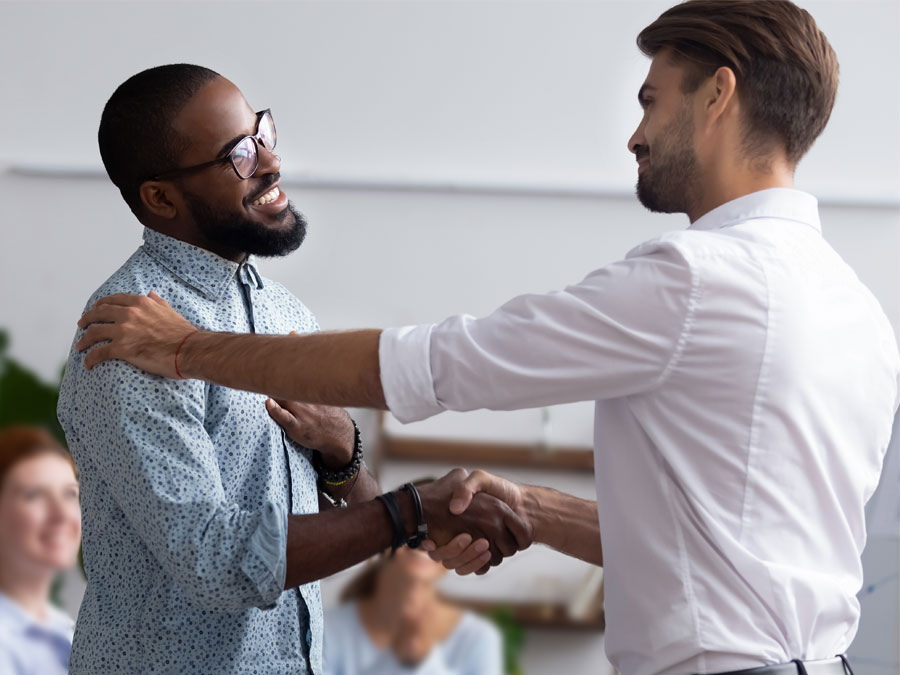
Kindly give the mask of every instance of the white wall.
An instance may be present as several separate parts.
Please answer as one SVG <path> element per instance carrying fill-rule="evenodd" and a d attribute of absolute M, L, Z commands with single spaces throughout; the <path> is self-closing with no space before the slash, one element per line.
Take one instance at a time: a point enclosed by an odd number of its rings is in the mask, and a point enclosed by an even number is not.
<path fill-rule="evenodd" d="M 0 3 L 0 128 L 7 130 L 0 148 L 0 181 L 0 326 L 12 329 L 12 354 L 50 379 L 59 371 L 85 299 L 139 244 L 140 228 L 100 170 L 95 140 L 100 108 L 117 84 L 142 68 L 173 61 L 197 62 L 219 70 L 239 85 L 254 108 L 272 107 L 278 124 L 286 191 L 311 222 L 309 240 L 296 255 L 264 263 L 264 272 L 284 282 L 316 312 L 323 327 L 379 326 L 433 320 L 455 312 L 483 314 L 515 293 L 558 288 L 621 256 L 639 241 L 685 224 L 683 217 L 650 215 L 630 196 L 636 170 L 624 145 L 639 117 L 635 94 L 648 65 L 633 46 L 634 36 L 669 4 L 667 2 L 240 2 Z M 896 328 L 900 328 L 900 60 L 900 11 L 896 2 L 805 1 L 834 44 L 842 63 L 842 88 L 830 125 L 798 173 L 798 184 L 820 195 L 825 235 L 875 292 Z M 535 632 L 529 647 L 525 672 L 592 673 L 602 645 L 596 637 Z M 354 189 L 357 184 L 405 184 L 463 187 L 455 190 Z M 887 546 L 876 555 L 878 569 L 897 569 L 896 547 Z M 223 47 L 226 38 L 240 32 L 248 52 Z M 312 180 L 345 187 L 309 187 Z"/>

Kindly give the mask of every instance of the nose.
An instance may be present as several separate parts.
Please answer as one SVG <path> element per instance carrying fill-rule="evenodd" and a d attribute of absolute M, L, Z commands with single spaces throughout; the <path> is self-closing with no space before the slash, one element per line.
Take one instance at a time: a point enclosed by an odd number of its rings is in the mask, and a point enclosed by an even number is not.
<path fill-rule="evenodd" d="M 258 164 L 255 174 L 262 174 L 279 173 L 281 165 L 281 157 L 261 144 L 258 144 Z"/>
<path fill-rule="evenodd" d="M 635 155 L 639 146 L 646 145 L 646 142 L 644 136 L 644 120 L 642 120 L 628 141 L 628 150 Z"/>

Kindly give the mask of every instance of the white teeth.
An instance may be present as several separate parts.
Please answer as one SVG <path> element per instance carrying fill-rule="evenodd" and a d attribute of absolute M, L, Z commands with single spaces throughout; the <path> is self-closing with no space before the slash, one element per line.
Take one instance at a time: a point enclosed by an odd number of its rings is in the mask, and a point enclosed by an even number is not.
<path fill-rule="evenodd" d="M 250 204 L 254 206 L 258 206 L 270 203 L 278 199 L 280 195 L 280 190 L 277 186 L 268 192 L 264 194 Z"/>

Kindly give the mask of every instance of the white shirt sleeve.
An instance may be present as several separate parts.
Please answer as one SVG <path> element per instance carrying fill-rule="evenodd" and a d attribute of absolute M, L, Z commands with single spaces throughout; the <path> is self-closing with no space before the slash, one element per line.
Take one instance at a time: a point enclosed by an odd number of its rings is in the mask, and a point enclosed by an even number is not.
<path fill-rule="evenodd" d="M 690 329 L 692 310 L 700 290 L 689 264 L 673 244 L 660 240 L 637 247 L 626 259 L 593 272 L 580 283 L 554 293 L 518 296 L 481 320 L 465 315 L 452 317 L 439 324 L 390 329 L 382 334 L 379 351 L 382 383 L 389 408 L 402 423 L 422 419 L 446 410 L 464 411 L 482 408 L 507 410 L 624 396 L 658 387 L 676 363 Z"/>

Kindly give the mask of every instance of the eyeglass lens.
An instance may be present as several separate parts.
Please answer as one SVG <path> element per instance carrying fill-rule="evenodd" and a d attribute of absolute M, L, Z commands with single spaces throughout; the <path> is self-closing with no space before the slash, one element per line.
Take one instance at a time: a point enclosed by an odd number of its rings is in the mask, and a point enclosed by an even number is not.
<path fill-rule="evenodd" d="M 233 150 L 231 154 L 232 160 L 236 170 L 242 178 L 248 178 L 255 172 L 258 165 L 258 151 L 256 139 L 252 137 L 245 137 Z M 276 142 L 276 135 L 274 123 L 270 112 L 266 111 L 260 118 L 257 135 L 267 150 L 273 150 Z"/>

